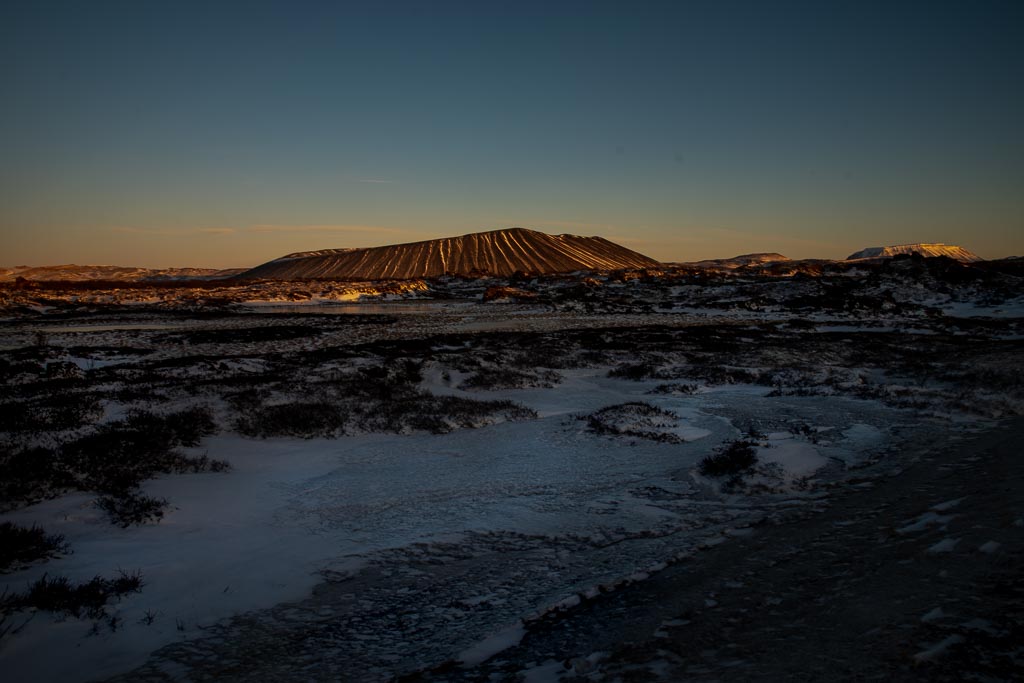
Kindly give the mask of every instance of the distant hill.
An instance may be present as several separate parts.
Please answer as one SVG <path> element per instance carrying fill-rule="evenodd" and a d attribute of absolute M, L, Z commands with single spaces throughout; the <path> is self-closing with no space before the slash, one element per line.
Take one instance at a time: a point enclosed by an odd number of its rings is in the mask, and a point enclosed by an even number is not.
<path fill-rule="evenodd" d="M 848 256 L 847 260 L 878 258 L 888 258 L 903 254 L 917 253 L 926 257 L 932 257 L 945 256 L 963 262 L 975 262 L 984 260 L 960 246 L 937 243 L 916 243 L 881 247 L 874 247 L 863 249 Z"/>
<path fill-rule="evenodd" d="M 742 267 L 769 263 L 790 261 L 790 258 L 778 253 L 771 252 L 769 253 L 758 253 L 744 254 L 729 258 L 704 260 L 690 264 L 702 267 L 721 268 L 733 269 Z"/>
<path fill-rule="evenodd" d="M 571 235 L 553 235 L 521 228 L 513 228 L 411 243 L 359 249 L 331 249 L 290 254 L 261 265 L 244 273 L 239 277 L 288 280 L 331 278 L 371 280 L 434 277 L 449 274 L 485 273 L 497 276 L 507 276 L 519 272 L 547 274 L 589 270 L 611 270 L 629 268 L 660 267 L 660 262 L 600 237 L 586 237 Z"/>
<path fill-rule="evenodd" d="M 31 267 L 23 266 L 0 268 L 0 281 L 11 281 L 19 277 L 35 281 L 86 281 L 95 280 L 133 282 L 143 280 L 166 280 L 217 279 L 230 277 L 244 271 L 244 269 L 169 268 L 165 269 L 152 269 L 133 267 L 102 265 L 86 265 L 66 264 L 64 265 Z"/>

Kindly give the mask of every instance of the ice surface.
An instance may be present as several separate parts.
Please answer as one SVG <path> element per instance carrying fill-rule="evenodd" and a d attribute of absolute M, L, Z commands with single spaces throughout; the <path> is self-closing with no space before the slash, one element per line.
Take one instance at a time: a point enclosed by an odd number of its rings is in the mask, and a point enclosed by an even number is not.
<path fill-rule="evenodd" d="M 931 661 L 944 655 L 949 648 L 964 641 L 962 636 L 954 634 L 930 646 L 914 655 L 914 661 L 921 663 Z"/>
<path fill-rule="evenodd" d="M 944 512 L 949 510 L 959 505 L 965 498 L 957 498 L 939 503 L 931 506 L 931 510 L 939 512 Z"/>
<path fill-rule="evenodd" d="M 3 519 L 65 535 L 75 553 L 7 576 L 3 582 L 14 591 L 45 573 L 80 580 L 116 574 L 118 569 L 140 570 L 147 585 L 112 607 L 127 626 L 89 638 L 90 621 L 38 614 L 0 650 L 0 664 L 16 678 L 70 681 L 104 677 L 139 665 L 150 651 L 172 641 L 200 636 L 225 617 L 305 599 L 325 575 L 378 577 L 366 614 L 387 614 L 390 576 L 412 576 L 481 555 L 480 568 L 461 582 L 417 596 L 425 624 L 440 619 L 430 632 L 435 662 L 460 651 L 464 661 L 478 661 L 515 642 L 521 631 L 507 625 L 533 614 L 563 608 L 627 581 L 641 580 L 695 549 L 727 541 L 729 529 L 743 529 L 766 513 L 756 501 L 717 500 L 689 476 L 701 458 L 740 432 L 724 414 L 767 414 L 814 405 L 813 423 L 840 430 L 836 448 L 859 448 L 864 436 L 878 437 L 861 424 L 877 421 L 878 404 L 842 399 L 765 399 L 763 390 L 739 386 L 690 396 L 646 396 L 653 383 L 609 379 L 605 370 L 568 370 L 558 388 L 490 392 L 489 398 L 513 398 L 539 411 L 540 419 L 438 435 L 368 435 L 331 440 L 247 439 L 228 434 L 206 439 L 196 452 L 232 462 L 231 473 L 163 477 L 144 484 L 145 493 L 171 500 L 173 507 L 160 524 L 121 529 L 110 526 L 87 494 L 69 495 L 5 515 Z M 675 414 L 699 439 L 680 444 L 595 436 L 578 417 L 608 405 L 647 399 Z M 759 452 L 795 477 L 815 473 L 828 461 L 813 444 L 788 437 Z M 377 633 L 376 650 L 382 658 L 417 657 L 399 633 Z M 431 388 L 460 394 L 437 375 L 427 374 Z M 441 564 L 417 564 L 425 552 Z M 485 559 L 501 547 L 501 564 Z M 151 626 L 140 623 L 147 612 L 157 615 Z"/>
<path fill-rule="evenodd" d="M 928 511 L 916 518 L 908 521 L 905 525 L 896 529 L 897 533 L 902 534 L 912 533 L 922 531 L 932 525 L 943 527 L 949 523 L 956 515 L 941 515 L 933 511 Z"/>
<path fill-rule="evenodd" d="M 954 550 L 960 539 L 946 538 L 929 547 L 926 552 L 931 553 L 946 553 L 951 552 Z"/>
<path fill-rule="evenodd" d="M 813 445 L 797 441 L 776 439 L 769 448 L 762 447 L 757 449 L 758 459 L 762 462 L 780 464 L 790 477 L 801 477 L 810 475 L 826 465 L 828 461 L 818 451 Z"/>
<path fill-rule="evenodd" d="M 485 661 L 501 651 L 518 644 L 522 639 L 526 632 L 524 624 L 520 621 L 488 637 L 476 645 L 461 652 L 456 658 L 466 666 L 473 666 Z"/>

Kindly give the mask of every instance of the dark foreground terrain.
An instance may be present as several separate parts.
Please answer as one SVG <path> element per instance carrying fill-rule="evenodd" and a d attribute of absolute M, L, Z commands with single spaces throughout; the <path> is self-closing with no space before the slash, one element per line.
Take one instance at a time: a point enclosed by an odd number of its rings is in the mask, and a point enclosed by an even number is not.
<path fill-rule="evenodd" d="M 532 625 L 520 645 L 472 669 L 448 665 L 405 680 L 519 681 L 525 680 L 606 681 L 669 681 L 890 680 L 985 681 L 1019 679 L 1024 672 L 1024 464 L 1021 456 L 1024 422 L 1018 418 L 989 433 L 967 437 L 942 450 L 904 454 L 900 471 L 866 479 L 847 491 L 835 490 L 827 510 L 755 528 L 750 534 L 683 560 L 648 580 L 587 602 L 577 609 Z"/>

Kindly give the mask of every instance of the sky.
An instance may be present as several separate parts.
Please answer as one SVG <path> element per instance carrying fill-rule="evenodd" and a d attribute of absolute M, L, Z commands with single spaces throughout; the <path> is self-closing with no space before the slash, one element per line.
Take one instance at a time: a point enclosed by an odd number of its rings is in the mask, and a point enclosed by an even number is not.
<path fill-rule="evenodd" d="M 841 258 L 862 247 L 915 242 L 957 243 L 989 259 L 1024 253 L 1024 2 L 843 2 L 596 2 L 445 2 L 75 1 L 22 0 L 0 5 L 0 265 L 109 264 L 151 267 L 243 267 L 299 250 L 383 245 L 517 226 L 550 232 L 602 236 L 661 260 L 683 261 L 773 250 L 794 258 Z"/>

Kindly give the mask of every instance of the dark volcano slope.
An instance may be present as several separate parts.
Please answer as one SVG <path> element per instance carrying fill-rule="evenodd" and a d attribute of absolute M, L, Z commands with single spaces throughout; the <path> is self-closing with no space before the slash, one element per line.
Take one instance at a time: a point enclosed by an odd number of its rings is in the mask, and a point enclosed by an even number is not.
<path fill-rule="evenodd" d="M 296 253 L 266 263 L 241 274 L 241 278 L 294 280 L 324 278 L 377 280 L 382 279 L 408 279 L 480 272 L 507 277 L 518 271 L 545 274 L 589 270 L 608 270 L 661 266 L 659 262 L 602 238 L 570 235 L 553 235 L 520 228 L 514 228 L 412 243 L 360 249 L 343 249 Z"/>

